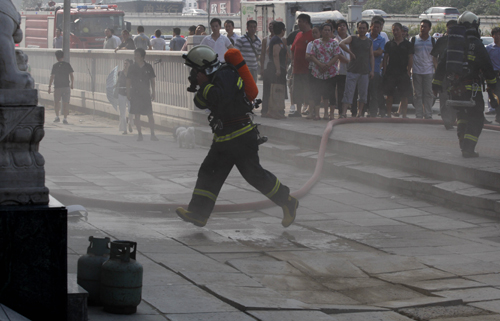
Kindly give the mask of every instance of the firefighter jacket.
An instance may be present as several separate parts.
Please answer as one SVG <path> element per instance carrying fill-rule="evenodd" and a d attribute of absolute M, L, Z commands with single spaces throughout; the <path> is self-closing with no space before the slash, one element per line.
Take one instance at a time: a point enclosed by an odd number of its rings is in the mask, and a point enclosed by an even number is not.
<path fill-rule="evenodd" d="M 247 114 L 252 111 L 252 106 L 248 101 L 245 96 L 243 79 L 239 75 L 238 71 L 231 65 L 227 64 L 223 64 L 221 68 L 214 74 L 210 82 L 201 85 L 195 96 L 194 101 L 195 105 L 201 109 L 208 109 L 212 112 L 209 117 L 211 127 L 214 133 L 214 141 L 217 142 L 227 141 L 249 132 L 255 128 Z"/>
<path fill-rule="evenodd" d="M 476 83 L 480 85 L 482 84 L 481 73 L 488 86 L 493 89 L 496 85 L 496 75 L 493 69 L 492 62 L 481 40 L 476 36 L 467 31 L 466 34 L 466 44 L 468 47 L 465 56 L 468 68 L 468 72 L 463 74 L 460 79 L 460 82 L 464 85 L 467 90 L 473 90 L 473 84 Z M 447 55 L 446 51 L 442 58 L 439 59 L 439 62 L 433 78 L 432 84 L 433 90 L 442 91 L 442 87 L 443 81 L 446 76 L 446 65 Z"/>

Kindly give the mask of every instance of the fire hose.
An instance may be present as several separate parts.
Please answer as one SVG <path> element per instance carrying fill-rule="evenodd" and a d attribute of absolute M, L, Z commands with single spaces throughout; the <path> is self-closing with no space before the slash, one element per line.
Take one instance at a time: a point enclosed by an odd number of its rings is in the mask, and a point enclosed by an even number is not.
<path fill-rule="evenodd" d="M 345 124 L 358 123 L 369 123 L 416 124 L 422 124 L 443 125 L 443 120 L 421 119 L 397 118 L 344 118 L 330 121 L 327 125 L 323 133 L 319 148 L 317 160 L 313 174 L 304 184 L 299 190 L 291 193 L 291 195 L 299 199 L 308 194 L 311 189 L 319 180 L 323 167 L 327 144 L 329 138 L 334 126 Z M 186 207 L 186 204 L 178 203 L 138 203 L 108 200 L 85 198 L 62 192 L 51 192 L 51 195 L 57 198 L 58 200 L 68 204 L 81 204 L 85 206 L 99 208 L 129 211 L 148 211 L 173 212 L 178 207 Z M 270 199 L 260 201 L 235 204 L 225 204 L 215 205 L 213 213 L 231 212 L 237 212 L 263 209 L 276 206 Z M 485 129 L 500 131 L 500 126 L 492 125 L 484 125 Z"/>

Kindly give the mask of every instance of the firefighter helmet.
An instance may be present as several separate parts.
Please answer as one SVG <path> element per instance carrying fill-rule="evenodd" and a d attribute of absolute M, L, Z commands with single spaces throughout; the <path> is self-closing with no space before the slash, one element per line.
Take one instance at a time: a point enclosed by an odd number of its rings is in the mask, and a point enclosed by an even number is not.
<path fill-rule="evenodd" d="M 477 30 L 479 28 L 480 22 L 480 18 L 475 14 L 469 11 L 465 11 L 459 16 L 458 20 L 458 24 L 462 25 L 469 29 L 473 28 Z"/>
<path fill-rule="evenodd" d="M 200 45 L 193 48 L 186 54 L 182 56 L 185 61 L 185 65 L 195 69 L 208 75 L 212 74 L 220 68 L 221 64 L 219 60 L 217 55 L 212 48 L 204 45 Z"/>

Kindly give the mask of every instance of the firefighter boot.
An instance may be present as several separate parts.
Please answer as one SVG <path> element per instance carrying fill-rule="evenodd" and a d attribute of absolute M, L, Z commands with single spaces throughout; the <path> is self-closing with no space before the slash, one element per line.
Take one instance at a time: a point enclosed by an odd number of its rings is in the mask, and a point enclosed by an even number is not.
<path fill-rule="evenodd" d="M 299 205 L 299 201 L 294 197 L 290 195 L 289 195 L 287 200 L 285 204 L 282 206 L 283 212 L 282 226 L 286 228 L 287 227 L 291 225 L 294 221 L 296 216 L 296 209 L 297 209 Z"/>
<path fill-rule="evenodd" d="M 176 210 L 177 215 L 183 220 L 187 222 L 189 222 L 195 225 L 200 227 L 204 227 L 207 223 L 208 217 L 204 216 L 200 214 L 188 211 L 181 207 L 178 207 Z"/>
<path fill-rule="evenodd" d="M 465 158 L 472 158 L 479 157 L 479 153 L 475 151 L 470 152 L 468 151 L 462 151 L 462 156 Z"/>

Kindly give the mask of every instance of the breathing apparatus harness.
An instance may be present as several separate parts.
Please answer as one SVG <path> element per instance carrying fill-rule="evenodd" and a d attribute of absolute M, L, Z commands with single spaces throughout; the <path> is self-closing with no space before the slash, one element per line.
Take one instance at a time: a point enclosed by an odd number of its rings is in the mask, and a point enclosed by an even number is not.
<path fill-rule="evenodd" d="M 201 64 L 191 59 L 190 56 L 193 50 L 198 47 L 194 47 L 188 54 L 184 54 L 183 57 L 185 60 L 185 65 L 192 68 L 190 72 L 190 76 L 188 78 L 190 85 L 187 89 L 188 92 L 197 93 L 199 85 L 197 81 L 197 73 L 200 72 L 204 73 L 212 79 L 215 78 L 218 72 L 226 68 L 230 68 L 239 73 L 237 68 L 231 64 L 227 63 L 221 63 L 218 59 L 218 55 L 214 53 L 213 59 L 209 60 L 205 59 L 201 59 Z M 260 136 L 258 129 L 259 124 L 253 122 L 253 109 L 259 108 L 262 101 L 261 99 L 255 99 L 254 101 L 250 102 L 243 90 L 243 99 L 248 109 L 244 117 L 226 120 L 222 120 L 211 112 L 207 118 L 213 133 L 217 130 L 221 130 L 225 127 L 230 127 L 242 123 L 247 125 L 251 125 L 256 132 L 258 137 L 257 141 L 259 145 L 267 142 L 268 138 L 265 136 Z M 202 50 L 206 50 L 204 47 Z"/>

